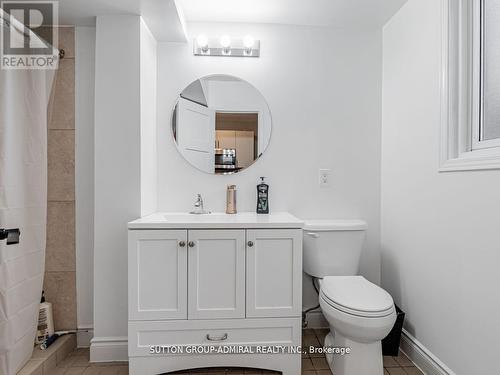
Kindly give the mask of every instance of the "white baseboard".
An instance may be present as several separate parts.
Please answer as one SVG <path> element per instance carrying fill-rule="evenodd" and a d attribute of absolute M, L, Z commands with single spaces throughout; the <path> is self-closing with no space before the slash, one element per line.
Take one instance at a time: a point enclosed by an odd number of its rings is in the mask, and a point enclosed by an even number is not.
<path fill-rule="evenodd" d="M 80 348 L 86 348 L 90 347 L 91 340 L 93 337 L 93 326 L 79 326 L 77 332 L 77 347 Z"/>
<path fill-rule="evenodd" d="M 115 362 L 128 361 L 128 340 L 126 336 L 124 337 L 95 337 L 91 339 L 90 350 L 90 362 Z"/>
<path fill-rule="evenodd" d="M 401 349 L 426 375 L 457 375 L 413 336 L 403 329 L 403 333 L 401 339 Z M 90 338 L 93 331 L 89 330 L 86 332 L 82 331 L 81 336 L 82 343 L 85 343 L 88 338 L 90 341 L 90 362 L 109 362 L 128 361 L 128 337 L 98 337 Z M 328 328 L 328 323 L 320 311 L 314 311 L 307 314 L 308 328 Z M 85 347 L 80 345 L 80 337 L 78 340 L 78 347 Z"/>
<path fill-rule="evenodd" d="M 455 373 L 433 354 L 414 337 L 405 330 L 403 329 L 400 348 L 426 375 L 456 375 Z"/>
<path fill-rule="evenodd" d="M 308 313 L 306 318 L 307 322 L 308 323 L 307 328 L 329 328 L 329 325 L 327 321 L 320 310 L 316 310 L 318 311 L 312 311 Z"/>

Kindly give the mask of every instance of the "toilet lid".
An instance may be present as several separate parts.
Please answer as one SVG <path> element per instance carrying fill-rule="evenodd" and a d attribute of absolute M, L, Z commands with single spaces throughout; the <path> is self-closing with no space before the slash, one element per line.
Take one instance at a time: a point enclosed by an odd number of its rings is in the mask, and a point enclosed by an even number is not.
<path fill-rule="evenodd" d="M 394 303 L 390 294 L 378 286 L 370 282 L 361 276 L 329 276 L 324 278 L 321 287 L 321 293 L 325 300 L 332 306 L 340 310 L 357 315 L 366 316 L 385 316 L 392 312 L 394 308 Z"/>

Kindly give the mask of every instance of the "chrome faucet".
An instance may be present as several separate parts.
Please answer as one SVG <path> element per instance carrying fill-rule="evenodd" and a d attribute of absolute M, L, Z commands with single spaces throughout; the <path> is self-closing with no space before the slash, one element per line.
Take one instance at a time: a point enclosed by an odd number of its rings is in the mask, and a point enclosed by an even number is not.
<path fill-rule="evenodd" d="M 202 194 L 197 194 L 197 199 L 195 203 L 194 202 L 195 211 L 202 211 L 204 210 L 204 206 L 203 199 L 201 195 Z"/>
<path fill-rule="evenodd" d="M 202 198 L 201 194 L 197 194 L 197 198 L 194 204 L 194 210 L 189 213 L 194 214 L 207 214 L 211 213 L 209 211 L 205 211 L 204 208 L 203 198 Z"/>

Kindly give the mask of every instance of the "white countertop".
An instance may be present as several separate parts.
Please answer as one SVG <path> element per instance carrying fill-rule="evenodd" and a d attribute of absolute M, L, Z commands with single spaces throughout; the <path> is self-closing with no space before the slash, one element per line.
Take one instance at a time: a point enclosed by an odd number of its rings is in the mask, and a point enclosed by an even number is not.
<path fill-rule="evenodd" d="M 271 228 L 275 229 L 280 228 L 294 228 L 298 229 L 303 227 L 304 223 L 303 221 L 286 212 L 278 212 L 265 215 L 261 215 L 251 212 L 245 212 L 234 214 L 214 213 L 203 215 L 197 215 L 186 213 L 155 213 L 127 223 L 129 229 L 228 229 L 244 229 Z"/>

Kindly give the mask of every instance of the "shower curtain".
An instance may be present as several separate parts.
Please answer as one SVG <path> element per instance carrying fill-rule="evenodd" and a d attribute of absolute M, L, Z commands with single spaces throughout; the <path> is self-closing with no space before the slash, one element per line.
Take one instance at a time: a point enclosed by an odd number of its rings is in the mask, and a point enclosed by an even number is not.
<path fill-rule="evenodd" d="M 14 375 L 21 368 L 31 356 L 36 332 L 38 313 L 44 273 L 46 237 L 47 168 L 47 112 L 54 72 L 50 70 L 0 70 L 0 228 L 20 228 L 21 235 L 19 244 L 7 246 L 5 241 L 0 241 L 0 375 Z M 23 28 L 0 9 L 0 26 L 6 32 L 15 32 L 26 38 L 37 38 L 32 32 Z"/>

